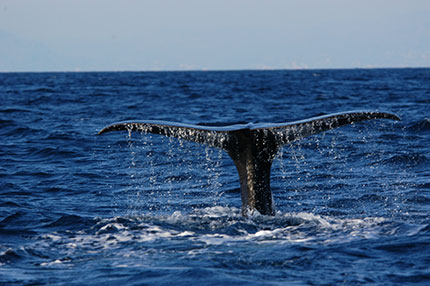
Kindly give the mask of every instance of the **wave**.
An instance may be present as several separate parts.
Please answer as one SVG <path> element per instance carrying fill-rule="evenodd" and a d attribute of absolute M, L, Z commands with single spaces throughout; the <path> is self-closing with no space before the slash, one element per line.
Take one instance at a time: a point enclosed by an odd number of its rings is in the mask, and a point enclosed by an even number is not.
<path fill-rule="evenodd" d="M 23 216 L 23 213 L 21 212 L 16 212 L 6 217 L 2 220 L 0 222 L 0 227 L 4 228 L 5 227 L 13 223 Z"/>
<path fill-rule="evenodd" d="M 108 259 L 108 263 L 125 267 L 156 267 L 170 265 L 170 261 L 182 260 L 187 268 L 194 261 L 217 261 L 237 269 L 242 269 L 248 265 L 268 267 L 275 269 L 283 268 L 287 258 L 295 261 L 287 265 L 300 267 L 308 259 L 316 259 L 317 263 L 321 263 L 321 254 L 330 250 L 328 255 L 334 255 L 343 260 L 372 257 L 376 254 L 369 249 L 376 247 L 378 251 L 393 252 L 414 236 L 428 232 L 429 226 L 403 222 L 381 217 L 339 218 L 331 216 L 321 216 L 306 212 L 294 213 L 277 213 L 275 217 L 262 216 L 256 213 L 247 218 L 241 217 L 241 210 L 237 208 L 217 206 L 192 210 L 188 213 L 157 214 L 151 213 L 132 216 L 128 215 L 102 218 L 95 218 L 74 214 L 64 214 L 50 223 L 38 228 L 40 233 L 31 237 L 24 247 L 4 249 L 0 254 L 0 265 L 15 262 L 22 264 L 31 261 L 31 267 L 36 266 L 37 270 L 44 269 L 60 269 L 85 264 L 91 269 L 92 263 L 99 265 L 101 259 Z M 418 247 L 427 247 L 429 243 L 419 244 L 415 248 L 412 241 L 407 247 L 415 252 L 420 251 Z M 287 255 L 272 255 L 278 251 Z"/>
<path fill-rule="evenodd" d="M 32 225 L 31 219 L 26 212 L 22 211 L 18 211 L 11 214 L 6 217 L 0 221 L 0 235 L 2 243 L 6 242 L 10 239 L 14 239 L 15 236 L 31 236 L 37 233 L 28 227 Z"/>
<path fill-rule="evenodd" d="M 406 130 L 414 132 L 426 132 L 430 131 L 430 118 L 425 118 L 425 119 L 414 122 L 410 124 L 406 127 Z"/>
<path fill-rule="evenodd" d="M 61 147 L 63 148 L 57 147 L 47 147 L 38 146 L 34 147 L 28 148 L 27 152 L 28 156 L 23 160 L 27 160 L 29 158 L 41 159 L 52 158 L 58 158 L 62 160 L 66 158 L 78 158 L 80 154 L 76 151 L 70 150 L 70 148 L 74 148 L 73 146 Z"/>
<path fill-rule="evenodd" d="M 57 228 L 61 230 L 81 229 L 79 230 L 85 229 L 85 227 L 91 226 L 93 223 L 94 219 L 72 214 L 65 214 L 67 215 L 62 215 L 61 217 L 50 223 L 46 225 L 46 227 L 51 228 Z"/>
<path fill-rule="evenodd" d="M 0 113 L 10 114 L 15 113 L 28 113 L 32 112 L 31 110 L 20 107 L 3 107 L 1 108 L 0 109 Z"/>
<path fill-rule="evenodd" d="M 412 242 L 404 242 L 384 243 L 386 244 L 376 246 L 375 249 L 391 252 L 396 253 L 408 253 L 414 250 L 415 248 L 415 251 L 419 251 L 422 249 L 429 249 L 430 245 L 430 241 L 414 241 Z"/>
<path fill-rule="evenodd" d="M 418 166 L 429 163 L 429 158 L 424 155 L 417 153 L 411 153 L 409 154 L 404 154 L 394 155 L 387 159 L 383 161 L 383 163 L 388 164 L 400 165 L 409 167 L 413 167 Z"/>
<path fill-rule="evenodd" d="M 46 131 L 42 129 L 37 129 L 26 126 L 20 126 L 16 124 L 17 123 L 11 120 L 7 120 L 7 121 L 0 123 L 0 129 L 1 135 L 11 137 L 14 139 L 28 138 L 30 136 L 28 135 L 34 136 L 39 135 L 43 133 L 46 133 Z"/>
<path fill-rule="evenodd" d="M 412 204 L 418 204 L 429 205 L 430 203 L 430 197 L 423 195 L 415 195 L 409 198 L 405 199 L 405 202 Z"/>
<path fill-rule="evenodd" d="M 32 93 L 30 94 L 37 93 L 54 93 L 58 91 L 56 90 L 51 88 L 45 87 L 41 87 L 37 88 L 30 88 L 23 91 L 26 93 Z"/>
<path fill-rule="evenodd" d="M 11 201 L 2 201 L 4 202 L 0 202 L 0 207 L 2 208 L 17 207 L 22 207 L 19 204 Z"/>
<path fill-rule="evenodd" d="M 22 258 L 22 256 L 11 248 L 8 248 L 8 249 L 1 253 L 0 254 L 0 266 L 2 266 L 2 264 L 9 263 L 16 261 Z"/>
<path fill-rule="evenodd" d="M 321 216 L 310 213 L 279 213 L 274 217 L 263 216 L 254 214 L 248 218 L 242 218 L 240 209 L 220 206 L 194 210 L 192 213 L 186 214 L 177 211 L 169 215 L 153 215 L 127 216 L 101 219 L 88 218 L 75 215 L 64 215 L 48 225 L 48 228 L 58 230 L 51 235 L 42 235 L 41 239 L 47 242 L 55 240 L 56 245 L 60 241 L 66 244 L 73 244 L 77 247 L 111 248 L 124 243 L 131 243 L 137 244 L 151 242 L 175 244 L 174 241 L 181 241 L 205 249 L 204 245 L 211 245 L 253 243 L 281 243 L 285 242 L 303 245 L 344 243 L 356 240 L 367 239 L 397 235 L 414 235 L 427 226 L 400 224 L 381 217 L 349 218 L 342 219 L 326 216 Z M 70 236 L 62 234 L 66 230 L 79 230 L 79 234 Z"/>
<path fill-rule="evenodd" d="M 17 123 L 13 120 L 4 120 L 0 119 L 0 128 L 8 127 L 11 126 L 15 126 L 16 124 Z M 1 113 L 1 109 L 0 111 Z"/>

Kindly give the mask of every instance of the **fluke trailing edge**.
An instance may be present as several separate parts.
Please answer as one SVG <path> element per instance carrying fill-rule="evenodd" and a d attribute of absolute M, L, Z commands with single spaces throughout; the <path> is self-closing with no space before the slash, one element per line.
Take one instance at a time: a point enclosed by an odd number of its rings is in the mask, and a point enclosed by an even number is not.
<path fill-rule="evenodd" d="M 401 119 L 394 114 L 376 111 L 351 111 L 320 116 L 298 121 L 285 123 L 274 123 L 242 124 L 219 127 L 202 126 L 163 121 L 131 121 L 115 123 L 102 129 L 98 134 L 114 131 L 124 130 L 158 134 L 187 140 L 219 148 L 225 150 L 233 160 L 239 174 L 242 203 L 242 212 L 245 216 L 248 211 L 257 210 L 260 214 L 269 215 L 274 215 L 274 210 L 270 185 L 270 175 L 272 162 L 282 146 L 311 135 L 349 124 L 365 120 L 382 118 L 396 120 Z"/>

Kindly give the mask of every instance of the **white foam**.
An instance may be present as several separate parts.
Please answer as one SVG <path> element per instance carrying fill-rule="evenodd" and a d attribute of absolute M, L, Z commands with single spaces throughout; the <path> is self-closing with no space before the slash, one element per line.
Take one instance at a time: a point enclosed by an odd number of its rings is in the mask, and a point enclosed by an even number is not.
<path fill-rule="evenodd" d="M 207 252 L 219 251 L 218 246 L 224 246 L 254 244 L 288 244 L 325 245 L 340 243 L 364 239 L 372 239 L 385 236 L 402 235 L 406 233 L 412 235 L 420 231 L 424 226 L 413 226 L 394 222 L 386 218 L 378 217 L 350 218 L 339 218 L 302 212 L 298 213 L 278 213 L 273 217 L 257 215 L 247 218 L 242 218 L 240 209 L 217 206 L 196 210 L 189 214 L 178 212 L 168 215 L 146 215 L 130 217 L 109 218 L 101 220 L 94 227 L 98 230 L 89 230 L 72 233 L 54 233 L 41 236 L 37 243 L 42 248 L 51 249 L 60 248 L 61 257 L 72 257 L 75 251 L 97 254 L 107 249 L 116 249 L 115 253 L 124 257 L 136 256 L 140 260 L 145 258 L 145 252 L 135 252 L 132 245 L 143 244 L 145 249 L 154 247 L 155 251 L 163 251 L 156 246 L 177 241 L 182 245 L 188 245 L 185 253 L 190 256 L 195 256 Z M 60 265 L 69 262 L 59 258 L 44 263 L 42 266 Z"/>

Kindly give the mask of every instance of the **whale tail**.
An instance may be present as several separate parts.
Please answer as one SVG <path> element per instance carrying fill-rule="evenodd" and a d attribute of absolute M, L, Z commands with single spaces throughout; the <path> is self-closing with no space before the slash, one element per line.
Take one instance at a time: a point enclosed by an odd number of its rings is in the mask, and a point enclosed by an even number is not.
<path fill-rule="evenodd" d="M 186 124 L 164 121 L 128 121 L 115 123 L 105 127 L 99 131 L 99 135 L 107 132 L 123 130 L 157 134 L 186 140 L 222 149 L 227 152 L 234 162 L 239 175 L 242 203 L 242 212 L 244 216 L 249 211 L 257 210 L 260 214 L 269 215 L 274 215 L 274 211 L 270 183 L 270 174 L 272 162 L 281 147 L 306 137 L 345 125 L 365 120 L 376 119 L 382 119 L 401 120 L 394 114 L 376 111 L 351 111 L 320 116 L 292 122 L 282 123 L 273 123 L 241 124 L 218 127 Z"/>

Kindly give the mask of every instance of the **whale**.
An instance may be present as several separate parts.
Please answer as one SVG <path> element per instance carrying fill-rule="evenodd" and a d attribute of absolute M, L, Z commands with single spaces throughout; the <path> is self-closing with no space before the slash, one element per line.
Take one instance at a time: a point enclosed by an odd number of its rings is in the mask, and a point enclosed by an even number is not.
<path fill-rule="evenodd" d="M 309 136 L 346 125 L 370 119 L 380 119 L 401 120 L 398 116 L 392 113 L 379 111 L 346 111 L 313 117 L 297 121 L 282 123 L 259 123 L 237 124 L 225 126 L 205 126 L 166 121 L 148 120 L 124 121 L 111 124 L 101 129 L 98 133 L 99 135 L 113 131 L 135 131 L 145 133 L 157 134 L 186 140 L 206 145 L 224 150 L 232 159 L 236 167 L 239 177 L 242 205 L 242 215 L 247 216 L 256 212 L 262 215 L 275 215 L 275 209 L 270 185 L 271 167 L 274 159 L 282 147 Z"/>

